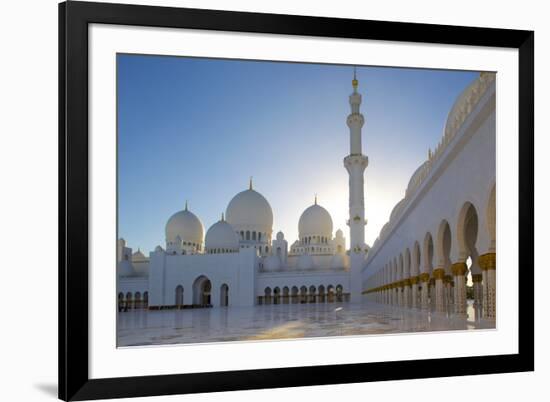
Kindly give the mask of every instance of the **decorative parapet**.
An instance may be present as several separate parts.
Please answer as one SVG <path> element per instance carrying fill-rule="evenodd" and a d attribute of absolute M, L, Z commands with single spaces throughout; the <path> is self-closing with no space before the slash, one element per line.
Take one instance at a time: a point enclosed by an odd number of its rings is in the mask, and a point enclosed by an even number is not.
<path fill-rule="evenodd" d="M 369 254 L 374 257 L 378 248 L 384 243 L 386 238 L 392 230 L 395 223 L 409 204 L 410 201 L 419 189 L 431 174 L 437 163 L 444 154 L 447 148 L 460 130 L 462 126 L 483 96 L 496 77 L 495 73 L 485 72 L 481 72 L 478 78 L 471 83 L 469 87 L 464 90 L 453 106 L 447 118 L 446 124 L 441 139 L 433 151 L 429 149 L 427 159 L 417 170 L 412 176 L 405 193 L 405 197 L 395 206 L 391 214 L 390 219 L 382 228 L 378 237 L 375 241 Z"/>
<path fill-rule="evenodd" d="M 428 176 L 432 168 L 444 153 L 448 145 L 454 138 L 491 83 L 495 80 L 495 73 L 482 72 L 479 76 L 460 96 L 455 103 L 448 116 L 442 138 L 436 146 L 434 150 L 428 149 L 428 158 L 411 180 L 407 189 L 405 198 L 407 198 L 418 189 Z"/>

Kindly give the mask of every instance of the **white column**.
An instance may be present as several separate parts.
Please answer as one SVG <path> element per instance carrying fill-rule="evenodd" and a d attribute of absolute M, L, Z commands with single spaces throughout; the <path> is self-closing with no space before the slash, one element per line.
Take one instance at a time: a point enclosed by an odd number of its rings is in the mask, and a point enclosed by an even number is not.
<path fill-rule="evenodd" d="M 403 305 L 403 288 L 401 285 L 401 281 L 400 281 L 397 288 L 397 305 L 400 307 L 404 306 Z"/>
<path fill-rule="evenodd" d="M 429 285 L 430 277 L 428 273 L 423 273 L 419 276 L 422 284 L 421 293 L 421 305 L 422 309 L 427 310 L 429 310 L 430 306 L 429 305 Z"/>
<path fill-rule="evenodd" d="M 473 286 L 474 294 L 474 307 L 477 309 L 481 307 L 482 307 L 482 278 L 483 278 L 482 274 L 473 274 L 472 277 Z"/>
<path fill-rule="evenodd" d="M 409 308 L 410 306 L 410 292 L 411 288 L 410 286 L 410 282 L 408 279 L 405 281 L 404 288 L 404 307 Z"/>
<path fill-rule="evenodd" d="M 433 274 L 435 281 L 435 307 L 436 311 L 440 312 L 444 312 L 444 286 L 443 281 L 445 273 L 444 268 L 442 267 L 434 269 Z"/>
<path fill-rule="evenodd" d="M 482 270 L 483 280 L 483 307 L 484 317 L 491 319 L 496 318 L 496 254 L 491 252 L 480 256 L 478 260 Z"/>
<path fill-rule="evenodd" d="M 455 286 L 455 296 L 454 305 L 456 314 L 466 314 L 466 279 L 467 267 L 464 262 L 459 262 L 452 265 L 451 269 L 453 274 Z"/>
<path fill-rule="evenodd" d="M 418 306 L 418 277 L 414 277 L 410 278 L 411 284 L 411 307 L 413 308 L 417 308 Z"/>

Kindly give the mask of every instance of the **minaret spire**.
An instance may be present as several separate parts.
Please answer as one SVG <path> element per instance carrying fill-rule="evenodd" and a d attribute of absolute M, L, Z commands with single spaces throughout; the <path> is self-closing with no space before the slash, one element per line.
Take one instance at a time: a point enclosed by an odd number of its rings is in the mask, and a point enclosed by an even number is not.
<path fill-rule="evenodd" d="M 351 112 L 347 119 L 347 124 L 350 129 L 350 155 L 362 155 L 361 130 L 364 123 L 364 118 L 360 111 L 360 106 L 362 102 L 362 96 L 357 91 L 358 83 L 356 70 L 354 67 L 354 74 L 352 82 L 353 92 L 349 97 L 349 101 Z"/>
<path fill-rule="evenodd" d="M 354 303 L 360 302 L 362 289 L 362 270 L 365 259 L 365 224 L 366 226 L 364 199 L 364 172 L 368 164 L 368 159 L 362 152 L 362 129 L 365 120 L 360 111 L 360 107 L 362 100 L 361 94 L 357 92 L 358 84 L 356 68 L 354 66 L 353 78 L 352 82 L 353 92 L 349 97 L 349 101 L 351 112 L 347 118 L 347 122 L 350 132 L 350 154 L 344 158 L 344 163 L 349 175 L 349 217 L 348 224 L 350 228 L 350 258 L 351 288 L 351 298 Z"/>

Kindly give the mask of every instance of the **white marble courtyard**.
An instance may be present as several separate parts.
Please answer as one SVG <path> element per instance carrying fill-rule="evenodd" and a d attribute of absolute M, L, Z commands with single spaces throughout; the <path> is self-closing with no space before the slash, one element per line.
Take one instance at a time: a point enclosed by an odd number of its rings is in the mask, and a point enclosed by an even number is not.
<path fill-rule="evenodd" d="M 228 308 L 210 308 L 154 311 L 148 310 L 134 310 L 118 313 L 118 347 L 132 346 L 258 340 L 340 336 L 345 335 L 365 335 L 434 331 L 488 329 L 495 328 L 495 320 L 480 319 L 480 311 L 475 309 L 472 302 L 468 304 L 467 315 L 459 315 L 391 306 L 371 302 L 362 304 L 339 303 L 325 304 L 286 304 Z"/>

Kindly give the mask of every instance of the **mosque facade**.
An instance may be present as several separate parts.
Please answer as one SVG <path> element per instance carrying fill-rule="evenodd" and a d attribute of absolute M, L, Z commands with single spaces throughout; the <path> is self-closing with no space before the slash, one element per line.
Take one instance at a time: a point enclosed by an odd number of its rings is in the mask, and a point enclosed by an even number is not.
<path fill-rule="evenodd" d="M 349 175 L 349 250 L 342 230 L 334 230 L 331 214 L 316 201 L 303 211 L 298 223 L 299 237 L 290 244 L 280 230 L 273 237 L 273 212 L 267 199 L 249 184 L 249 188 L 234 196 L 220 220 L 205 232 L 200 219 L 187 207 L 171 216 L 166 224 L 165 247 L 158 246 L 147 257 L 139 250 L 133 254 L 122 239 L 118 239 L 117 262 L 117 288 L 119 309 L 138 308 L 160 309 L 165 308 L 248 306 L 267 304 L 358 302 L 370 301 L 399 307 L 465 315 L 469 298 L 484 319 L 496 319 L 496 82 L 494 73 L 482 72 L 458 97 L 450 111 L 439 143 L 412 175 L 403 197 L 393 208 L 389 220 L 382 228 L 371 248 L 365 244 L 364 173 L 369 161 L 362 151 L 361 133 L 365 117 L 360 113 L 361 97 L 355 77 L 352 82 L 353 91 L 349 98 L 351 112 L 347 118 L 350 135 L 350 153 L 342 161 Z"/>
<path fill-rule="evenodd" d="M 364 173 L 368 160 L 362 153 L 361 134 L 364 118 L 360 112 L 361 96 L 357 91 L 358 82 L 355 76 L 352 82 L 353 92 L 349 98 L 351 112 L 347 119 L 350 135 L 350 153 L 343 161 L 349 175 L 349 220 L 351 249 L 347 250 L 344 232 L 340 229 L 334 231 L 331 214 L 315 200 L 313 204 L 304 210 L 298 222 L 299 237 L 291 245 L 280 230 L 273 237 L 273 211 L 267 199 L 253 188 L 252 179 L 248 188 L 233 197 L 219 220 L 204 233 L 202 221 L 187 207 L 168 218 L 165 230 L 165 247 L 157 246 L 147 257 L 139 250 L 133 253 L 122 238 L 117 241 L 117 289 L 119 310 L 141 308 L 156 309 L 175 308 L 248 306 L 268 304 L 358 302 L 361 297 L 361 274 L 368 250 L 365 240 Z"/>

